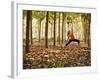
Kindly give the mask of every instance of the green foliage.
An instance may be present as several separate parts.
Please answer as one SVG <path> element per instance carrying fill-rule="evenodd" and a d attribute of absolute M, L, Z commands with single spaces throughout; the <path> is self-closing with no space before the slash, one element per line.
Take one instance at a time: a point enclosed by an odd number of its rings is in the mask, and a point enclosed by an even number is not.
<path fill-rule="evenodd" d="M 54 12 L 49 12 L 49 23 L 52 24 L 54 23 Z"/>
<path fill-rule="evenodd" d="M 27 11 L 25 10 L 23 10 L 23 20 L 27 14 Z"/>
<path fill-rule="evenodd" d="M 66 16 L 65 15 L 66 19 L 67 21 L 68 19 L 68 18 L 72 20 L 72 23 L 75 19 L 76 21 L 76 18 L 80 16 L 80 13 L 75 13 L 69 12 L 65 14 Z"/>
<path fill-rule="evenodd" d="M 45 12 L 41 11 L 32 11 L 32 18 L 34 18 L 41 21 L 42 20 L 45 18 Z"/>
<path fill-rule="evenodd" d="M 91 14 L 89 13 L 83 13 L 85 14 L 81 14 L 82 20 L 84 21 L 88 20 L 87 21 L 91 22 Z"/>

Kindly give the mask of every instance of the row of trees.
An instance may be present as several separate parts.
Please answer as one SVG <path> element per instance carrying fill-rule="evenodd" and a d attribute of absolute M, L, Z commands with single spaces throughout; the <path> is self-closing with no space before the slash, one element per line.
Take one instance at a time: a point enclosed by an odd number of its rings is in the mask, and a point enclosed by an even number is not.
<path fill-rule="evenodd" d="M 90 26 L 91 22 L 91 14 L 83 14 L 81 15 L 83 22 L 82 20 L 84 29 L 84 34 L 85 38 L 84 36 L 84 41 L 87 42 L 89 47 L 91 46 L 90 40 L 91 42 L 90 30 L 91 32 L 90 28 L 91 24 Z"/>
<path fill-rule="evenodd" d="M 40 44 L 41 38 L 41 33 L 42 29 L 43 29 L 45 29 L 45 48 L 48 48 L 48 32 L 49 24 L 51 24 L 51 35 L 53 38 L 53 46 L 56 46 L 56 36 L 57 38 L 56 34 L 57 36 L 56 31 L 57 33 L 56 29 L 58 26 L 58 44 L 63 43 L 64 41 L 64 40 L 66 33 L 65 28 L 67 23 L 67 29 L 69 30 L 70 25 L 72 25 L 71 30 L 73 31 L 74 28 L 72 27 L 74 27 L 73 24 L 77 19 L 79 17 L 83 18 L 82 19 L 82 22 L 84 30 L 84 41 L 89 44 L 87 45 L 90 46 L 90 28 L 91 18 L 91 14 L 87 13 L 89 14 L 83 13 L 75 13 L 65 12 L 67 13 L 63 12 L 57 12 L 41 11 L 36 11 L 24 10 L 23 13 L 23 20 L 26 19 L 26 25 L 25 30 L 26 28 L 25 32 L 26 30 L 25 44 L 26 48 L 25 46 L 25 52 L 28 53 L 29 51 L 29 45 L 33 44 L 32 29 L 35 26 L 32 26 L 32 20 L 35 19 L 37 20 L 38 24 L 38 41 Z M 42 21 L 46 22 L 44 24 L 44 28 L 43 28 L 42 24 Z"/>

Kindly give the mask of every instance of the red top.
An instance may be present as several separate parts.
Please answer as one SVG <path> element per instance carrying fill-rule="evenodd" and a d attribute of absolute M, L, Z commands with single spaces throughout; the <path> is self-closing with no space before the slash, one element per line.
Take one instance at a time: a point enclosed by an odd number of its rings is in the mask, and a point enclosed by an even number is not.
<path fill-rule="evenodd" d="M 73 32 L 70 32 L 66 35 L 69 37 L 67 38 L 71 40 L 75 39 Z"/>

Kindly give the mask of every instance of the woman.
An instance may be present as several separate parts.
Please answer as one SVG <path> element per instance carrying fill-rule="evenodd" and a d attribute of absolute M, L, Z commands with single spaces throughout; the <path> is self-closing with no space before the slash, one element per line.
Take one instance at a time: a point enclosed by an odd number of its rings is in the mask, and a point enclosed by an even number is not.
<path fill-rule="evenodd" d="M 72 42 L 73 41 L 78 43 L 79 45 L 80 41 L 77 39 L 75 39 L 74 34 L 73 32 L 69 31 L 68 31 L 67 35 L 68 39 L 68 43 L 67 41 L 66 46 Z"/>

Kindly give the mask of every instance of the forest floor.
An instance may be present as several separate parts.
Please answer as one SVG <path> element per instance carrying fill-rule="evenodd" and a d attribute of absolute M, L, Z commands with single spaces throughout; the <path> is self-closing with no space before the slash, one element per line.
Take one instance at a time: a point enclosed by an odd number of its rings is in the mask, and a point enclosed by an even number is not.
<path fill-rule="evenodd" d="M 85 46 L 81 46 L 70 44 L 72 45 L 66 46 L 60 46 L 52 47 L 52 46 L 48 48 L 41 47 L 37 46 L 34 46 L 34 45 L 30 47 L 30 52 L 26 54 L 23 55 L 23 68 L 26 69 L 31 69 L 46 68 L 56 68 L 60 67 L 58 68 L 65 67 L 73 67 L 86 66 L 90 66 L 91 64 L 91 49 Z"/>

